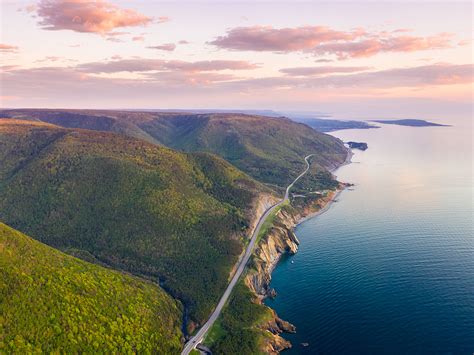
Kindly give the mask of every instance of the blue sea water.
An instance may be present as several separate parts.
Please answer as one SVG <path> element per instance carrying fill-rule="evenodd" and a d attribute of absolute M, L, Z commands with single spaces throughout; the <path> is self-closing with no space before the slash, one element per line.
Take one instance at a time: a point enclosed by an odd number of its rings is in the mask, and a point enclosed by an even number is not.
<path fill-rule="evenodd" d="M 272 286 L 279 293 L 275 299 L 265 301 L 284 319 L 296 325 L 298 333 L 283 335 L 294 344 L 287 354 L 474 354 L 474 235 L 473 230 L 472 123 L 468 120 L 452 120 L 453 127 L 409 127 L 382 125 L 380 129 L 339 131 L 333 134 L 341 139 L 368 142 L 369 148 L 366 152 L 356 151 L 351 164 L 340 168 L 336 173 L 339 180 L 356 184 L 354 190 L 344 190 L 328 211 L 299 225 L 295 231 L 301 243 L 298 254 L 283 259 L 273 272 Z M 309 343 L 306 348 L 300 343 Z"/>

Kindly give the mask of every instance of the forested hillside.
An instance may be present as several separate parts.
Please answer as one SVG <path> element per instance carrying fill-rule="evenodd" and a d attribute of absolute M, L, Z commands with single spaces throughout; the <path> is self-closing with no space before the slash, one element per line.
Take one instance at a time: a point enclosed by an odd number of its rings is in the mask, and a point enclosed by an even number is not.
<path fill-rule="evenodd" d="M 287 186 L 305 167 L 303 157 L 309 154 L 316 154 L 313 158 L 313 169 L 323 172 L 342 163 L 347 153 L 341 141 L 331 136 L 318 132 L 306 125 L 286 119 L 236 113 L 215 113 L 207 114 L 148 112 L 76 110 L 2 110 L 1 115 L 14 118 L 31 119 L 52 123 L 65 127 L 78 127 L 106 131 L 112 131 L 147 140 L 153 143 L 161 144 L 175 149 L 193 152 L 198 151 L 210 152 L 219 155 L 240 169 L 256 179 L 281 189 Z"/>
<path fill-rule="evenodd" d="M 105 132 L 62 128 L 38 122 L 10 120 L 0 120 L 0 220 L 44 243 L 87 260 L 101 263 L 160 281 L 163 287 L 185 304 L 192 320 L 200 322 L 206 319 L 226 285 L 229 273 L 244 245 L 250 221 L 253 217 L 252 204 L 259 193 L 268 190 L 223 160 L 205 153 L 191 154 L 181 153 L 136 139 Z"/>
<path fill-rule="evenodd" d="M 155 284 L 74 258 L 34 240 L 0 222 L 0 354 L 61 353 L 152 353 L 158 350 L 163 354 L 179 353 L 181 346 L 181 333 L 180 329 L 182 312 L 180 305 Z"/>

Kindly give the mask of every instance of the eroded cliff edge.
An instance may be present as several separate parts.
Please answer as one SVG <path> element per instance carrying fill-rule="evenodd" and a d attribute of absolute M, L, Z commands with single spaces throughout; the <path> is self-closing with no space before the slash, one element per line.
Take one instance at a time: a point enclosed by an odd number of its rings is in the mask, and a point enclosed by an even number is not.
<path fill-rule="evenodd" d="M 282 351 L 291 347 L 291 343 L 279 335 L 284 332 L 296 332 L 295 326 L 290 323 L 279 318 L 275 311 L 263 304 L 263 300 L 267 297 L 276 297 L 276 292 L 270 286 L 271 278 L 271 274 L 283 254 L 294 254 L 298 251 L 299 241 L 294 232 L 294 228 L 303 220 L 312 215 L 319 213 L 327 208 L 344 186 L 342 183 L 337 190 L 324 193 L 318 198 L 314 198 L 289 205 L 283 206 L 276 214 L 272 224 L 266 233 L 261 238 L 255 251 L 249 270 L 245 276 L 244 281 L 248 288 L 254 293 L 255 297 L 254 301 L 269 309 L 271 314 L 270 318 L 260 325 L 261 329 L 265 331 L 266 335 L 261 344 L 261 350 L 268 354 L 277 354 Z"/>

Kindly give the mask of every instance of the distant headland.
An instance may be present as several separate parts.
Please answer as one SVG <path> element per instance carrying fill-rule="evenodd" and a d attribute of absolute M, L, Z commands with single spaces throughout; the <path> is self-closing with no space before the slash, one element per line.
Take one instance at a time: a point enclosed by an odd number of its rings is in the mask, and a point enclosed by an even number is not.
<path fill-rule="evenodd" d="M 364 151 L 368 148 L 368 147 L 367 143 L 363 142 L 358 142 L 350 141 L 346 144 L 352 149 L 358 149 Z"/>
<path fill-rule="evenodd" d="M 403 126 L 418 127 L 439 126 L 447 127 L 451 125 L 448 125 L 435 123 L 424 120 L 418 119 L 400 119 L 396 120 L 370 120 L 370 122 L 375 122 L 383 124 L 390 124 Z"/>

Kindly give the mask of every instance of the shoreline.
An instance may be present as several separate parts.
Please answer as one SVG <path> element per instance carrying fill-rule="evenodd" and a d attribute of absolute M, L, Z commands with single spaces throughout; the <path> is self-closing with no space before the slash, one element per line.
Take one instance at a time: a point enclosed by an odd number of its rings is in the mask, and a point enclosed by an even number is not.
<path fill-rule="evenodd" d="M 327 196 L 323 197 L 319 209 L 315 211 L 306 214 L 306 209 L 300 210 L 297 215 L 287 216 L 287 229 L 289 234 L 293 235 L 293 240 L 286 241 L 293 245 L 293 248 L 286 248 L 277 251 L 277 254 L 273 260 L 267 260 L 267 266 L 262 270 L 267 276 L 267 281 L 266 286 L 262 285 L 264 292 L 258 292 L 256 287 L 253 288 L 253 291 L 263 304 L 265 299 L 271 296 L 272 290 L 275 292 L 271 286 L 272 274 L 280 262 L 284 254 L 288 254 L 292 255 L 296 254 L 299 248 L 300 242 L 295 232 L 295 230 L 299 225 L 312 218 L 314 218 L 328 211 L 336 199 L 350 184 L 341 182 L 339 188 L 333 191 L 329 192 Z M 340 168 L 351 163 L 352 161 L 353 151 L 347 147 L 347 154 L 346 158 L 342 164 L 329 170 L 337 179 L 337 177 L 334 173 Z M 276 343 L 287 344 L 275 352 L 278 353 L 292 347 L 292 345 L 288 340 L 277 335 Z M 290 326 L 288 329 L 280 329 L 279 333 L 296 332 L 296 328 L 290 323 L 286 321 L 282 321 Z M 275 316 L 275 320 L 281 320 L 278 316 L 275 310 L 268 305 L 265 305 L 271 309 Z M 281 342 L 277 340 L 281 338 Z"/>
<path fill-rule="evenodd" d="M 343 188 L 336 189 L 333 195 L 329 200 L 325 202 L 323 206 L 318 210 L 311 213 L 299 219 L 296 224 L 295 228 L 299 225 L 310 219 L 318 216 L 328 211 L 333 203 L 336 199 L 349 185 L 341 182 Z M 352 163 L 352 158 L 354 154 L 350 148 L 347 148 L 347 155 L 345 161 L 339 166 L 329 171 L 333 173 L 342 167 L 348 165 Z M 333 174 L 336 178 L 337 178 L 337 175 Z"/>
<path fill-rule="evenodd" d="M 295 228 L 301 224 L 308 220 L 316 217 L 328 211 L 333 203 L 336 199 L 347 187 L 348 186 L 344 186 L 343 188 L 335 190 L 334 194 L 327 200 L 319 210 L 312 212 L 305 216 L 300 218 L 296 223 Z"/>

